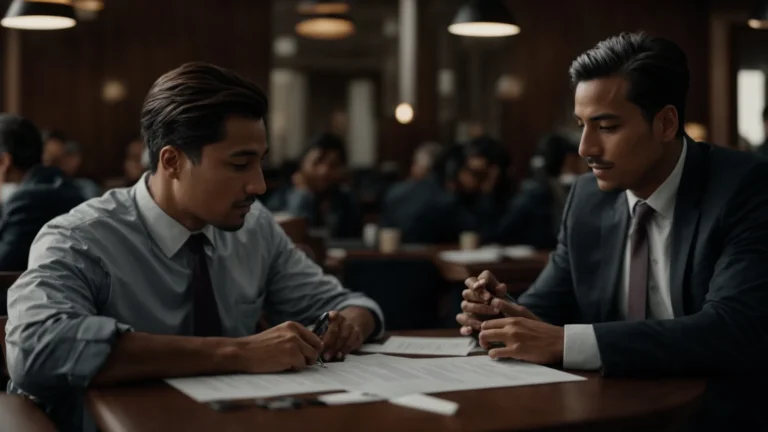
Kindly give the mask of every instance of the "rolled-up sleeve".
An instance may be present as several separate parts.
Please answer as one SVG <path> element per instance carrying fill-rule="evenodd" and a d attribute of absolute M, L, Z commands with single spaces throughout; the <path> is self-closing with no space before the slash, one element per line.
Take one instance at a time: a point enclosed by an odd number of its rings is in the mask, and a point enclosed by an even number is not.
<path fill-rule="evenodd" d="M 132 329 L 112 318 L 97 315 L 98 303 L 109 295 L 109 278 L 100 261 L 71 229 L 50 224 L 41 230 L 31 247 L 28 269 L 8 291 L 8 322 L 6 327 L 7 363 L 14 385 L 23 391 L 40 398 L 63 387 L 86 387 L 105 362 L 118 335 Z"/>
<path fill-rule="evenodd" d="M 261 238 L 272 242 L 266 248 L 271 252 L 267 281 L 267 311 L 270 321 L 277 323 L 290 320 L 309 325 L 322 313 L 332 310 L 339 310 L 352 306 L 357 306 L 368 309 L 374 315 L 377 322 L 377 330 L 371 337 L 380 337 L 384 331 L 383 313 L 377 303 L 363 294 L 345 289 L 336 277 L 324 274 L 322 269 L 294 245 L 281 228 L 270 216 L 264 215 L 265 220 L 261 225 L 268 230 Z"/>

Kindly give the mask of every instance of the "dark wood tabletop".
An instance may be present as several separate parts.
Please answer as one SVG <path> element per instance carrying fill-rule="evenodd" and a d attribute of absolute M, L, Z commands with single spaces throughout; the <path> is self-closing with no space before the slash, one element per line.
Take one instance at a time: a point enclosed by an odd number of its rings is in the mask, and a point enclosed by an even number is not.
<path fill-rule="evenodd" d="M 25 397 L 0 393 L 0 431 L 5 432 L 56 432 L 55 427 L 45 414 L 31 401 Z"/>
<path fill-rule="evenodd" d="M 694 379 L 606 379 L 595 373 L 579 373 L 589 379 L 578 382 L 446 393 L 436 396 L 460 403 L 457 415 L 449 417 L 401 407 L 384 402 L 330 407 L 307 407 L 291 411 L 269 411 L 254 407 L 219 413 L 206 405 L 198 403 L 164 383 L 153 383 L 121 387 L 92 389 L 88 393 L 88 405 L 100 428 L 106 432 L 127 432 L 156 430 L 213 431 L 219 432 L 238 431 L 369 431 L 582 431 L 655 431 L 676 430 L 697 406 L 705 387 L 705 381 Z M 424 336 L 456 336 L 455 329 L 397 333 Z"/>

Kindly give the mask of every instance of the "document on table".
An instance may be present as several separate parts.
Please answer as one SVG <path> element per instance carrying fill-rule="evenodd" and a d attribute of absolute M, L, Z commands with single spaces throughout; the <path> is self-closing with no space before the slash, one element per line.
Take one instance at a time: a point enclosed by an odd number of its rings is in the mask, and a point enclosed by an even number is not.
<path fill-rule="evenodd" d="M 414 337 L 392 336 L 383 344 L 367 344 L 362 346 L 360 350 L 362 352 L 392 354 L 425 355 L 460 356 L 466 356 L 477 346 L 475 341 L 470 337 Z"/>
<path fill-rule="evenodd" d="M 552 383 L 584 380 L 584 378 L 545 367 L 516 361 L 495 361 L 486 356 L 428 359 L 406 359 L 382 355 L 350 356 L 346 361 L 337 363 L 326 363 L 325 367 L 313 366 L 299 372 L 274 374 L 217 376 L 169 379 L 168 383 L 198 402 L 271 397 L 296 394 L 328 392 L 336 390 L 356 391 L 381 396 L 389 399 L 421 393 L 431 393 Z"/>

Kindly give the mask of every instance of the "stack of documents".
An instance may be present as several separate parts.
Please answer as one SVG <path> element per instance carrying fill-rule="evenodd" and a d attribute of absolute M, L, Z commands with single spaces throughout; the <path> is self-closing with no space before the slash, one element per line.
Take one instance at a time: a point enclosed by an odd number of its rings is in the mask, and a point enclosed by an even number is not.
<path fill-rule="evenodd" d="M 532 385 L 585 380 L 585 378 L 542 366 L 511 360 L 493 360 L 486 356 L 456 357 L 447 357 L 431 359 L 408 359 L 378 354 L 361 356 L 350 356 L 343 362 L 315 365 L 301 371 L 271 374 L 213 376 L 167 379 L 168 383 L 196 401 L 207 402 L 339 391 L 358 392 L 351 395 L 337 396 L 336 403 L 371 402 L 383 399 L 390 400 L 410 395 L 493 388 Z"/>
<path fill-rule="evenodd" d="M 362 346 L 360 352 L 390 354 L 413 355 L 454 356 L 466 356 L 477 346 L 475 341 L 470 337 L 414 337 L 392 336 L 383 344 L 367 344 Z"/>
<path fill-rule="evenodd" d="M 490 246 L 474 250 L 454 250 L 444 251 L 439 254 L 439 258 L 443 261 L 460 264 L 477 264 L 499 262 L 503 256 L 503 252 L 502 248 Z"/>

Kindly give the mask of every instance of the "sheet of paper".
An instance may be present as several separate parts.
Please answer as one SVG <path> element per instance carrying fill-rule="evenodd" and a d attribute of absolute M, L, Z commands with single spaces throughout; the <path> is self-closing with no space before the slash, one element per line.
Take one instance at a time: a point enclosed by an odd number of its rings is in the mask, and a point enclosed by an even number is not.
<path fill-rule="evenodd" d="M 523 259 L 530 258 L 534 256 L 536 251 L 533 247 L 525 245 L 517 245 L 505 247 L 503 251 L 503 255 L 509 258 L 514 259 Z"/>
<path fill-rule="evenodd" d="M 366 344 L 361 348 L 361 352 L 419 355 L 467 356 L 476 345 L 475 341 L 470 337 L 414 337 L 392 336 L 383 344 Z"/>
<path fill-rule="evenodd" d="M 384 398 L 377 395 L 367 393 L 358 391 L 354 391 L 350 392 L 333 393 L 319 396 L 317 399 L 331 406 L 340 405 L 366 403 L 375 402 L 384 400 Z"/>
<path fill-rule="evenodd" d="M 451 416 L 455 414 L 459 407 L 459 403 L 422 394 L 414 394 L 391 399 L 388 401 L 393 404 L 406 407 L 430 412 L 443 415 Z"/>
<path fill-rule="evenodd" d="M 381 355 L 372 355 L 368 356 L 350 356 L 344 362 L 328 363 L 323 366 L 315 365 L 299 372 L 248 375 L 244 374 L 167 379 L 166 382 L 198 402 L 206 402 L 252 398 L 264 398 L 295 394 L 327 392 L 337 390 L 356 390 L 367 383 L 385 383 L 424 377 L 410 373 L 403 364 L 410 360 Z"/>
<path fill-rule="evenodd" d="M 473 356 L 471 357 L 462 357 L 427 359 L 413 359 L 407 364 L 409 372 L 417 378 L 386 382 L 369 382 L 355 389 L 376 394 L 390 399 L 420 393 L 436 393 L 490 388 L 509 387 L 579 381 L 585 380 L 585 378 L 543 366 L 511 360 L 493 360 L 486 356 Z"/>
<path fill-rule="evenodd" d="M 497 247 L 486 247 L 474 250 L 456 250 L 444 251 L 439 254 L 439 258 L 447 262 L 452 262 L 460 264 L 472 264 L 496 262 L 502 258 L 502 250 Z"/>

